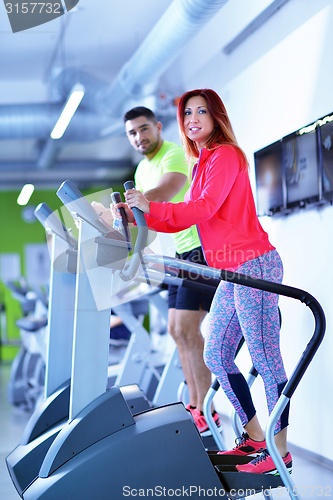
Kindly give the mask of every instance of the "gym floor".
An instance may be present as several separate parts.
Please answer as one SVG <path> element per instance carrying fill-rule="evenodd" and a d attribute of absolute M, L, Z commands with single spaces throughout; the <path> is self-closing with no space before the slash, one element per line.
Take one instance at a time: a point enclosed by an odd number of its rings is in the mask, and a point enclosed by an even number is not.
<path fill-rule="evenodd" d="M 1 500 L 17 500 L 20 498 L 15 489 L 8 474 L 5 462 L 5 458 L 15 447 L 19 442 L 26 424 L 29 418 L 29 414 L 21 409 L 13 407 L 7 403 L 6 389 L 10 371 L 10 365 L 4 365 L 0 363 L 0 496 Z M 307 453 L 297 451 L 291 448 L 290 450 L 293 456 L 293 481 L 298 488 L 302 498 L 308 500 L 314 500 L 318 497 L 333 497 L 333 468 L 330 468 L 330 463 L 320 464 L 314 461 L 312 457 L 306 458 Z M 228 447 L 233 445 L 233 435 L 228 418 L 221 418 L 225 437 Z M 285 488 L 280 490 L 272 491 L 273 498 L 278 499 L 288 499 L 289 495 Z M 257 494 L 255 498 L 263 498 L 262 494 Z"/>

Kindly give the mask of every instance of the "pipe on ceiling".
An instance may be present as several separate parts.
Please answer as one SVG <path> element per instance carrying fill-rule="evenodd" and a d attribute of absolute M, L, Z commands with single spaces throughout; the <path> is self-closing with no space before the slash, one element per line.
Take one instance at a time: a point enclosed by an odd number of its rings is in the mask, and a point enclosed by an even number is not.
<path fill-rule="evenodd" d="M 58 90 L 63 99 L 67 98 L 74 84 L 79 81 L 85 86 L 86 92 L 81 104 L 74 116 L 64 135 L 64 141 L 90 141 L 100 137 L 102 130 L 113 130 L 112 135 L 119 135 L 123 129 L 122 122 L 122 114 L 127 100 L 139 100 L 152 90 L 152 86 L 177 57 L 195 34 L 217 13 L 228 0 L 174 0 L 140 46 L 129 60 L 123 66 L 112 84 L 108 84 L 100 81 L 91 75 L 75 69 L 64 70 L 57 78 L 56 82 Z M 57 104 L 29 104 L 0 106 L 0 139 L 34 137 L 39 139 L 48 137 L 61 111 L 62 106 Z M 46 147 L 38 164 L 39 168 L 50 167 L 56 156 L 54 152 L 55 148 L 51 148 L 47 142 Z M 116 126 L 111 125 L 116 121 Z"/>
<path fill-rule="evenodd" d="M 43 104 L 26 104 L 4 105 L 0 106 L 0 140 L 13 139 L 46 139 L 50 137 L 50 134 L 63 108 L 63 104 L 53 103 L 47 103 Z M 100 128 L 109 126 L 115 122 L 106 116 L 98 116 L 96 113 L 89 110 L 84 110 L 79 108 L 74 115 L 70 123 L 71 127 L 64 137 L 64 141 L 80 142 L 87 140 L 87 135 L 90 141 L 100 139 Z M 123 123 L 121 123 L 121 130 L 123 130 Z"/>
<path fill-rule="evenodd" d="M 124 64 L 114 81 L 110 84 L 104 84 L 90 75 L 73 69 L 65 70 L 58 78 L 59 85 L 58 89 L 64 100 L 68 96 L 72 88 L 78 81 L 85 86 L 86 92 L 82 106 L 93 109 L 98 113 L 121 118 L 125 101 L 131 99 L 137 100 L 149 94 L 152 86 L 179 55 L 193 36 L 197 34 L 200 30 L 221 8 L 228 0 L 174 0 L 166 11 L 130 59 Z"/>

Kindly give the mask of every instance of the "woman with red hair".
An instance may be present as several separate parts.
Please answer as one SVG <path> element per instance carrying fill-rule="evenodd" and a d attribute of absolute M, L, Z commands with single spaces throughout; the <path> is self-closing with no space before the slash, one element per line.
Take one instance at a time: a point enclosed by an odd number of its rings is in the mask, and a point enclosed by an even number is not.
<path fill-rule="evenodd" d="M 161 232 L 176 232 L 196 223 L 207 264 L 211 267 L 236 271 L 246 275 L 278 283 L 282 283 L 283 269 L 281 259 L 262 227 L 257 216 L 248 171 L 248 164 L 245 154 L 238 144 L 225 107 L 219 96 L 212 89 L 199 89 L 184 93 L 179 102 L 177 116 L 183 145 L 189 160 L 194 158 L 198 161 L 193 168 L 191 185 L 184 202 L 175 204 L 148 202 L 140 191 L 130 190 L 125 194 L 127 203 L 118 205 L 125 207 L 130 221 L 134 220 L 130 209 L 137 206 L 145 213 L 148 226 Z M 264 433 L 259 423 L 247 383 L 234 361 L 239 340 L 244 336 L 253 364 L 263 379 L 269 413 L 271 413 L 287 380 L 279 345 L 279 328 L 278 297 L 270 293 L 222 281 L 217 288 L 210 311 L 204 350 L 205 363 L 218 380 L 242 422 L 244 433 L 232 450 L 223 453 L 256 457 L 249 464 L 236 466 L 239 471 L 265 474 L 276 474 L 277 470 L 266 448 Z M 275 443 L 289 471 L 292 467 L 292 459 L 287 447 L 288 406 L 275 427 Z"/>

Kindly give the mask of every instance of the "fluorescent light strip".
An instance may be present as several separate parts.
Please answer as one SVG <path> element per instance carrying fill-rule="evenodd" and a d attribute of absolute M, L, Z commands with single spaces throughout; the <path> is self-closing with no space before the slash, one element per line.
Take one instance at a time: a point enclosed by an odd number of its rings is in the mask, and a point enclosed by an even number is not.
<path fill-rule="evenodd" d="M 19 205 L 23 206 L 27 205 L 34 190 L 34 185 L 30 184 L 25 184 L 27 185 L 24 185 L 17 199 L 18 206 Z"/>
<path fill-rule="evenodd" d="M 58 139 L 62 137 L 75 112 L 79 105 L 84 95 L 85 91 L 84 86 L 80 84 L 76 84 L 73 88 L 69 97 L 57 122 L 51 133 L 51 139 Z"/>
<path fill-rule="evenodd" d="M 333 115 L 328 115 L 322 119 L 318 119 L 317 121 L 312 124 L 308 126 L 304 127 L 298 131 L 298 135 L 303 135 L 303 134 L 312 132 L 317 126 L 317 125 L 321 127 L 321 126 L 325 125 L 325 124 L 333 121 Z"/>
<path fill-rule="evenodd" d="M 230 42 L 222 49 L 223 53 L 229 55 L 255 31 L 262 25 L 279 9 L 289 0 L 275 0 L 250 23 Z"/>

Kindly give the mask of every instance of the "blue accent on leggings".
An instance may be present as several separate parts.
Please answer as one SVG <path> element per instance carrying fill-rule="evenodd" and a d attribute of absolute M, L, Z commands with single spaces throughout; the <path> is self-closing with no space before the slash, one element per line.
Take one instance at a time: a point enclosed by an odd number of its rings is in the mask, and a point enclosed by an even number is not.
<path fill-rule="evenodd" d="M 244 376 L 240 373 L 233 373 L 235 374 L 228 373 L 227 375 L 231 387 L 233 391 L 241 405 L 241 406 L 247 417 L 248 422 L 255 416 L 256 412 L 251 396 L 249 387 Z"/>
<path fill-rule="evenodd" d="M 281 430 L 289 425 L 289 417 L 290 405 L 290 401 L 289 401 L 282 413 L 280 418 L 281 424 Z M 278 384 L 278 392 L 279 398 L 281 394 L 285 385 L 286 385 L 287 381 Z"/>

